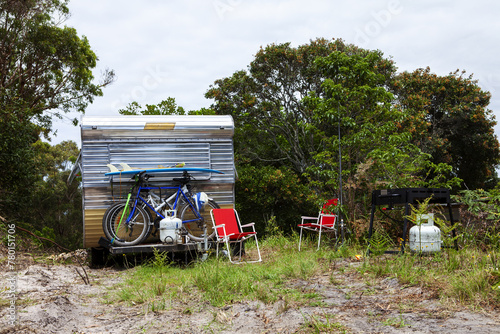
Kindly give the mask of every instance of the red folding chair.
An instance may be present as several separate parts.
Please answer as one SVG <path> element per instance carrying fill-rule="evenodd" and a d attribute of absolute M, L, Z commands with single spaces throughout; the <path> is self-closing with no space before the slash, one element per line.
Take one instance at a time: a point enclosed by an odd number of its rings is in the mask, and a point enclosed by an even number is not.
<path fill-rule="evenodd" d="M 337 215 L 333 214 L 332 212 L 338 204 L 338 199 L 329 199 L 323 206 L 317 217 L 302 216 L 302 223 L 298 225 L 300 229 L 299 248 L 299 252 L 301 248 L 301 241 L 304 228 L 306 230 L 317 232 L 319 233 L 318 242 L 318 246 L 317 251 L 320 248 L 321 236 L 322 233 L 334 233 L 337 238 L 336 225 L 335 227 Z M 313 221 L 315 222 L 305 223 L 305 221 Z"/>
<path fill-rule="evenodd" d="M 257 238 L 257 233 L 254 228 L 255 223 L 245 224 L 247 225 L 241 225 L 239 217 L 235 209 L 212 209 L 211 212 L 212 220 L 216 234 L 217 250 L 217 257 L 219 252 L 219 243 L 225 243 L 227 250 L 230 262 L 237 264 L 245 262 L 246 263 L 260 262 L 262 261 Z M 242 261 L 243 242 L 251 237 L 255 238 L 258 256 L 258 260 L 248 260 Z M 234 262 L 231 256 L 230 243 L 239 244 L 239 260 Z M 242 229 L 251 227 L 251 231 L 245 232 Z"/>

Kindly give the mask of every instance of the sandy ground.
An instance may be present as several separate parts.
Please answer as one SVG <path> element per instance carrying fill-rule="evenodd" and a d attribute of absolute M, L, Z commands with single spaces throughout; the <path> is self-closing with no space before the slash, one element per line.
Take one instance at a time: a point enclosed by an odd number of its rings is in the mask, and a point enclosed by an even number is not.
<path fill-rule="evenodd" d="M 473 312 L 469 310 L 455 310 L 443 306 L 435 297 L 437 293 L 416 287 L 404 287 L 394 278 L 367 283 L 358 275 L 334 269 L 334 280 L 328 275 L 316 277 L 308 281 L 294 280 L 290 285 L 306 293 L 318 293 L 322 301 L 316 306 L 295 308 L 282 301 L 272 304 L 250 301 L 217 309 L 206 303 L 199 303 L 196 299 L 174 302 L 163 311 L 156 312 L 146 311 L 144 305 L 108 304 L 103 297 L 116 284 L 123 280 L 127 271 L 110 268 L 94 269 L 86 268 L 90 281 L 87 285 L 77 272 L 83 269 L 77 265 L 53 265 L 28 263 L 17 271 L 17 299 L 16 304 L 18 324 L 12 327 L 8 323 L 8 270 L 2 270 L 1 279 L 2 302 L 0 310 L 0 333 L 202 333 L 409 333 L 500 333 L 500 312 Z M 341 265 L 355 265 L 355 263 L 346 263 Z"/>

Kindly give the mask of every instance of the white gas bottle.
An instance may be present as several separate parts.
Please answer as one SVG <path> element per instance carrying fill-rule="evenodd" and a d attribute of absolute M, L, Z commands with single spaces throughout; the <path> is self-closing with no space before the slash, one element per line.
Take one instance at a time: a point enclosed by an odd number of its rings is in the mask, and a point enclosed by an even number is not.
<path fill-rule="evenodd" d="M 182 224 L 182 220 L 178 218 L 171 216 L 167 216 L 159 222 L 160 238 L 161 242 L 169 244 L 178 244 L 182 243 L 182 239 L 180 231 Z"/>
<path fill-rule="evenodd" d="M 441 232 L 439 228 L 434 225 L 434 213 L 429 213 L 427 214 L 422 214 L 417 216 L 417 220 L 418 224 L 414 226 L 410 229 L 409 236 L 409 244 L 411 252 L 423 252 L 427 253 L 440 251 L 442 242 L 441 239 Z"/>

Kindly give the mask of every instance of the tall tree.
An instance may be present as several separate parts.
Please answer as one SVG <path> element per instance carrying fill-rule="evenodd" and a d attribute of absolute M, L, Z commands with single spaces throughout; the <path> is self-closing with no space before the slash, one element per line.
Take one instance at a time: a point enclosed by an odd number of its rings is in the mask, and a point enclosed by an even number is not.
<path fill-rule="evenodd" d="M 287 167 L 292 169 L 304 183 L 307 179 L 311 194 L 324 198 L 339 194 L 339 147 L 341 148 L 343 175 L 347 183 L 349 212 L 354 213 L 358 203 L 364 200 L 356 195 L 369 193 L 374 187 L 405 186 L 422 184 L 428 181 L 416 175 L 429 167 L 443 170 L 444 166 L 429 165 L 429 157 L 409 141 L 411 137 L 408 131 L 401 131 L 397 125 L 405 120 L 406 115 L 393 105 L 394 97 L 389 90 L 397 70 L 394 63 L 377 50 L 365 50 L 338 40 L 319 39 L 294 49 L 289 43 L 267 46 L 258 52 L 246 71 L 238 71 L 228 78 L 217 80 L 206 93 L 206 97 L 214 99 L 213 109 L 218 113 L 233 115 L 236 125 L 235 148 L 238 165 L 272 166 L 276 168 Z"/>
<path fill-rule="evenodd" d="M 177 105 L 175 98 L 169 97 L 167 99 L 163 100 L 157 104 L 147 104 L 143 108 L 138 102 L 134 101 L 130 103 L 124 108 L 119 110 L 119 114 L 126 115 L 209 115 L 214 114 L 214 111 L 210 109 L 202 108 L 199 110 L 193 110 L 185 111 L 183 107 Z"/>
<path fill-rule="evenodd" d="M 239 151 L 245 159 L 252 161 L 265 161 L 280 164 L 286 163 L 299 173 L 303 173 L 314 162 L 310 153 L 320 150 L 319 143 L 311 133 L 309 125 L 314 123 L 313 115 L 301 101 L 311 92 L 320 93 L 323 78 L 314 67 L 313 62 L 317 57 L 329 55 L 332 51 L 341 51 L 348 54 L 367 53 L 367 51 L 345 43 L 341 40 L 318 39 L 294 49 L 289 43 L 273 44 L 259 50 L 246 71 L 238 71 L 228 78 L 217 80 L 206 93 L 206 97 L 216 100 L 212 107 L 217 113 L 234 115 L 236 123 Z M 246 133 L 240 137 L 238 133 Z"/>
<path fill-rule="evenodd" d="M 398 129 L 397 124 L 405 120 L 406 115 L 393 105 L 394 96 L 387 90 L 394 74 L 392 62 L 384 58 L 381 52 L 375 51 L 363 54 L 349 54 L 335 50 L 327 56 L 317 58 L 314 63 L 317 74 L 323 78 L 320 94 L 313 92 L 303 99 L 304 105 L 308 106 L 314 121 L 309 126 L 317 129 L 315 136 L 321 143 L 321 149 L 313 153 L 314 164 L 308 167 L 307 172 L 315 177 L 310 178 L 325 184 L 337 185 L 338 178 L 332 178 L 340 168 L 338 152 L 340 151 L 342 162 L 342 175 L 345 181 L 348 210 L 351 214 L 362 213 L 356 210 L 358 204 L 364 204 L 363 199 L 375 188 L 389 188 L 415 186 L 422 186 L 430 182 L 441 181 L 436 179 L 430 180 L 417 176 L 427 170 L 439 168 L 443 170 L 445 166 L 429 165 L 429 156 L 410 142 L 410 132 Z"/>
<path fill-rule="evenodd" d="M 91 49 L 87 37 L 79 37 L 75 29 L 61 25 L 69 14 L 67 6 L 68 1 L 50 0 L 10 0 L 0 2 L 0 74 L 0 103 L 3 111 L 18 112 L 18 117 L 28 119 L 37 124 L 45 130 L 50 130 L 52 116 L 61 117 L 61 112 L 76 111 L 84 112 L 87 105 L 93 101 L 94 97 L 102 95 L 102 87 L 112 82 L 114 75 L 112 71 L 106 71 L 100 84 L 93 83 L 92 69 L 96 67 L 97 57 Z"/>
<path fill-rule="evenodd" d="M 337 157 L 336 151 L 331 150 L 332 139 L 337 136 L 338 116 L 331 106 L 322 111 L 311 105 L 311 100 L 306 104 L 303 99 L 309 96 L 320 98 L 333 92 L 326 92 L 324 83 L 329 77 L 333 87 L 342 83 L 361 89 L 349 99 L 351 103 L 350 110 L 351 114 L 374 107 L 373 111 L 381 109 L 380 101 L 386 109 L 391 98 L 385 89 L 395 72 L 395 68 L 391 60 L 383 58 L 381 52 L 364 50 L 339 40 L 328 41 L 324 39 L 318 39 L 294 49 L 289 43 L 277 45 L 273 44 L 259 50 L 247 71 L 237 71 L 232 77 L 218 80 L 210 88 L 205 97 L 215 99 L 213 107 L 217 113 L 230 114 L 235 116 L 238 159 L 263 163 L 273 163 L 277 166 L 284 164 L 290 166 L 299 174 L 310 172 L 312 167 L 318 166 L 318 159 Z M 333 54 L 337 57 L 328 65 L 315 62 L 318 57 L 327 57 Z M 341 104 L 345 112 L 348 106 L 339 99 L 346 97 L 347 90 L 339 94 L 334 110 Z M 343 73 L 328 72 L 327 66 L 334 67 L 338 65 Z M 370 93 L 365 89 L 365 97 L 361 97 L 361 91 L 367 87 L 373 87 L 374 91 Z M 339 173 L 333 172 L 328 179 L 332 179 Z"/>
<path fill-rule="evenodd" d="M 34 189 L 31 193 L 30 199 L 31 207 L 29 211 L 29 215 L 32 231 L 38 235 L 52 239 L 65 248 L 74 249 L 81 247 L 83 234 L 82 227 L 82 199 L 78 181 L 68 184 L 67 180 L 80 150 L 74 141 L 66 141 L 53 146 L 39 140 L 33 145 L 36 153 L 37 177 Z M 25 213 L 21 213 L 21 217 L 14 217 L 20 220 Z"/>
<path fill-rule="evenodd" d="M 34 161 L 35 155 L 32 145 L 42 135 L 48 136 L 52 129 L 52 117 L 60 117 L 68 111 L 84 112 L 87 105 L 93 101 L 94 97 L 102 95 L 102 88 L 112 82 L 114 73 L 106 70 L 100 83 L 94 83 L 92 69 L 96 67 L 97 57 L 90 47 L 88 40 L 84 37 L 79 37 L 75 29 L 61 25 L 69 14 L 67 6 L 68 1 L 50 0 L 6 0 L 0 2 L 0 156 L 0 211 L 19 205 L 17 199 L 23 191 L 29 193 L 35 179 L 34 171 L 35 166 Z"/>
<path fill-rule="evenodd" d="M 123 115 L 182 115 L 186 113 L 183 107 L 177 105 L 175 98 L 169 97 L 168 98 L 155 105 L 146 104 L 144 108 L 137 102 L 135 101 L 132 102 L 124 108 L 119 110 L 118 112 Z"/>
<path fill-rule="evenodd" d="M 428 67 L 424 69 L 418 69 L 413 72 L 403 72 L 397 76 L 392 88 L 397 97 L 397 104 L 408 116 L 405 122 L 401 123 L 400 127 L 411 129 L 412 133 L 412 141 L 425 152 L 431 154 L 433 163 L 447 163 L 453 167 L 453 173 L 464 181 L 465 188 L 473 189 L 494 187 L 498 181 L 495 170 L 500 160 L 500 152 L 498 140 L 494 133 L 495 122 L 493 113 L 488 108 L 491 95 L 481 89 L 471 75 L 467 76 L 465 72 L 456 71 L 446 76 L 439 76 L 432 73 Z"/>

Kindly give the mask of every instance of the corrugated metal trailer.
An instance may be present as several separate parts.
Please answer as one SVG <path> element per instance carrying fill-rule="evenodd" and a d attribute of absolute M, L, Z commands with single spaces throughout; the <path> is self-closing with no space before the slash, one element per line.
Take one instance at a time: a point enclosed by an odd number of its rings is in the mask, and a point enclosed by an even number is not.
<path fill-rule="evenodd" d="M 234 123 L 231 116 L 222 116 L 208 115 L 204 116 L 171 115 L 167 116 L 115 116 L 111 117 L 93 116 L 84 116 L 81 121 L 81 134 L 82 144 L 79 163 L 82 178 L 83 200 L 84 248 L 99 247 L 99 240 L 104 234 L 102 228 L 102 218 L 105 211 L 113 202 L 125 197 L 131 186 L 130 177 L 110 177 L 103 175 L 109 171 L 107 164 L 127 163 L 130 167 L 143 169 L 161 166 L 171 166 L 184 161 L 187 166 L 220 170 L 225 174 L 205 173 L 192 173 L 196 180 L 192 182 L 196 190 L 205 192 L 222 207 L 232 207 L 234 203 L 234 191 L 235 175 L 233 145 Z M 151 180 L 150 185 L 168 185 L 173 177 L 180 177 L 181 174 L 169 173 L 168 177 L 164 176 L 155 177 Z"/>

